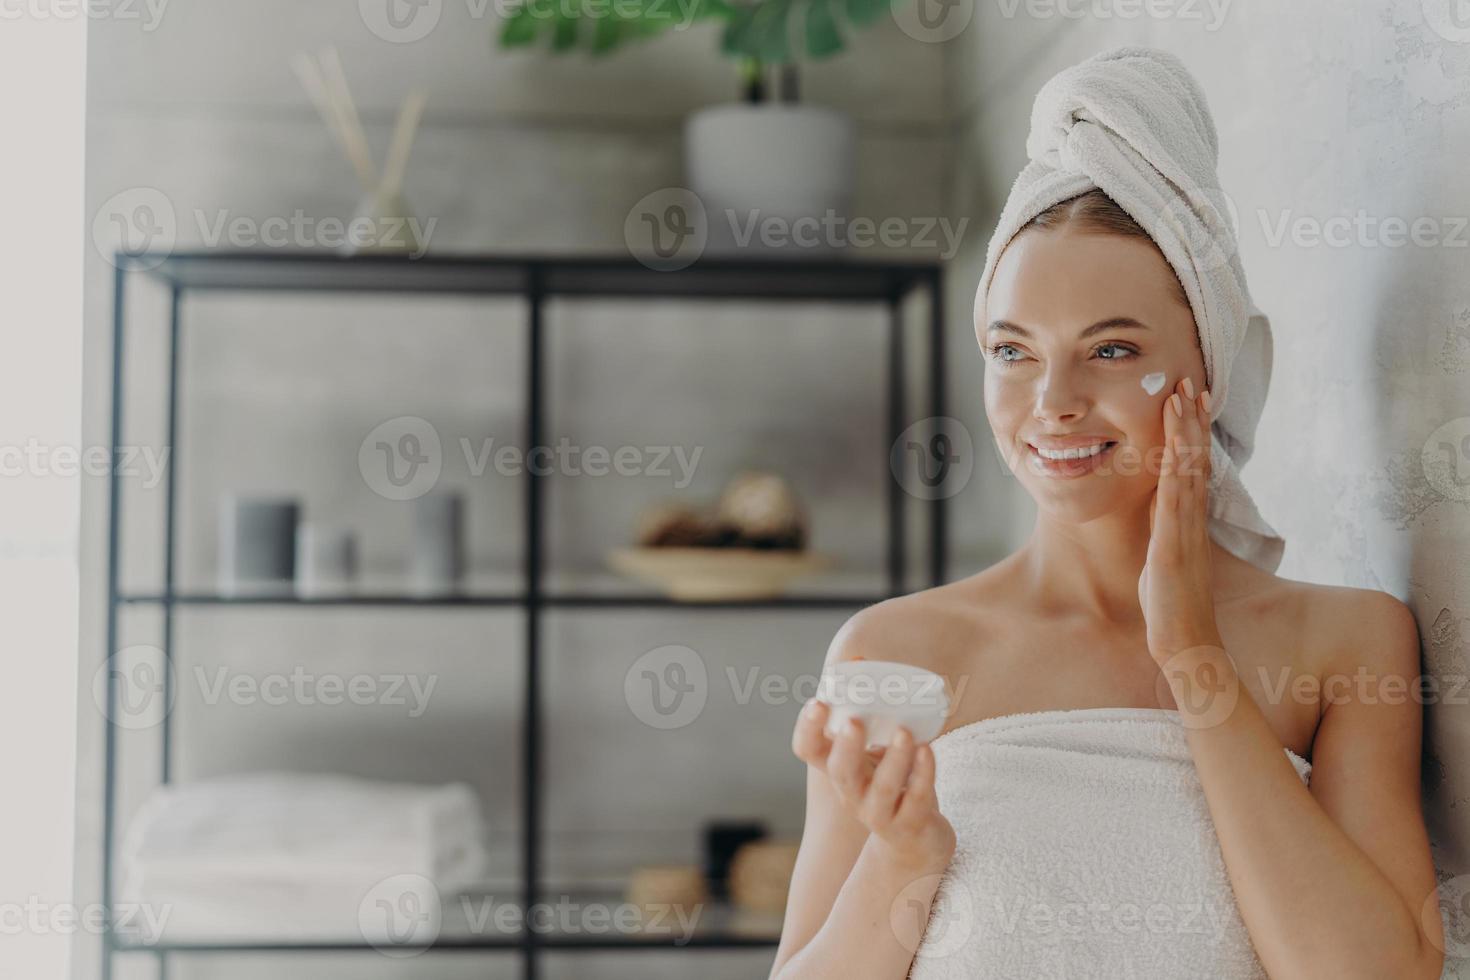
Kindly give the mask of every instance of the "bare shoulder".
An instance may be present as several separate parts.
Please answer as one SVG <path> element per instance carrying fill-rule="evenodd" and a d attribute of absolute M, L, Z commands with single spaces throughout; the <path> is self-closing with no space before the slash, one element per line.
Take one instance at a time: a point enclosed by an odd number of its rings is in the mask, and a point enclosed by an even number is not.
<path fill-rule="evenodd" d="M 1371 672 L 1416 675 L 1419 668 L 1419 631 L 1411 608 L 1392 594 L 1374 589 L 1303 582 L 1271 575 L 1269 584 L 1247 600 L 1254 615 L 1290 623 L 1302 657 L 1321 679 L 1336 675 L 1351 676 L 1364 670 Z"/>
<path fill-rule="evenodd" d="M 907 663 L 947 675 L 955 668 L 958 658 L 972 656 L 982 647 L 978 640 L 986 634 L 985 624 L 996 605 L 987 585 L 995 578 L 990 569 L 967 578 L 870 604 L 849 617 L 835 633 L 827 654 L 826 663 L 855 659 L 882 660 Z"/>
<path fill-rule="evenodd" d="M 1305 624 L 1311 633 L 1323 639 L 1319 653 L 1324 673 L 1352 675 L 1364 669 L 1386 675 L 1402 675 L 1412 678 L 1419 673 L 1420 635 L 1412 609 L 1392 594 L 1378 590 L 1354 587 L 1298 584 L 1307 593 L 1303 603 Z"/>

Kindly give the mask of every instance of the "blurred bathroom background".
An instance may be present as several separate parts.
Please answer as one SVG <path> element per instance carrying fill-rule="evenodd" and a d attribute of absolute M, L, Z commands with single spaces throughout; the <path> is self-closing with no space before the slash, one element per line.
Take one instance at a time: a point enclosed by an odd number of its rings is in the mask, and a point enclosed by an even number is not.
<path fill-rule="evenodd" d="M 799 62 L 798 103 L 835 110 L 852 126 L 850 214 L 895 230 L 815 260 L 938 268 L 944 412 L 968 438 L 966 476 L 944 488 L 947 577 L 983 569 L 1027 536 L 1033 507 L 992 450 L 971 315 L 974 287 L 1000 203 L 1022 163 L 1032 96 L 1055 70 L 1118 43 L 1156 45 L 1182 55 L 1204 85 L 1220 127 L 1222 184 L 1234 205 L 1253 296 L 1275 323 L 1275 378 L 1247 483 L 1287 542 L 1284 576 L 1388 590 L 1412 604 L 1444 698 L 1426 716 L 1425 797 L 1442 882 L 1470 891 L 1470 828 L 1458 806 L 1470 797 L 1470 716 L 1456 688 L 1470 653 L 1470 590 L 1466 581 L 1470 281 L 1464 274 L 1470 145 L 1470 29 L 1451 0 L 1381 2 L 901 0 L 858 29 L 842 21 L 843 51 Z M 217 589 L 230 496 L 294 499 L 300 521 L 352 529 L 358 575 L 399 596 L 416 510 L 369 478 L 359 453 L 377 428 L 423 419 L 442 442 L 437 489 L 460 493 L 462 559 L 474 596 L 516 588 L 525 563 L 526 477 L 484 462 L 503 446 L 524 447 L 528 355 L 524 296 L 281 288 L 184 291 L 174 390 L 170 370 L 171 290 L 147 267 L 126 272 L 123 443 L 138 454 L 121 481 L 118 589 L 156 598 L 166 573 L 191 601 L 118 603 L 113 649 L 173 649 L 170 783 L 281 771 L 470 789 L 485 831 L 480 893 L 514 906 L 521 892 L 525 610 L 513 604 L 232 602 Z M 711 824 L 752 825 L 773 846 L 800 836 L 805 776 L 788 743 L 804 693 L 761 688 L 815 676 L 836 627 L 889 584 L 889 322 L 884 304 L 695 294 L 688 297 L 552 296 L 543 303 L 544 443 L 700 453 L 686 474 L 675 457 L 632 474 L 555 471 L 544 483 L 543 589 L 601 596 L 634 591 L 606 554 L 633 543 L 659 500 L 713 500 L 743 471 L 776 473 L 803 508 L 807 545 L 833 564 L 800 579 L 791 594 L 850 595 L 852 603 L 685 610 L 677 605 L 550 607 L 540 613 L 540 886 L 548 902 L 567 896 L 574 933 L 627 900 L 635 874 L 676 889 L 709 860 Z M 292 63 L 334 47 L 377 162 L 386 158 L 404 99 L 426 94 L 401 189 L 427 255 L 612 259 L 634 268 L 639 206 L 689 188 L 686 122 L 699 110 L 741 102 L 747 83 L 710 20 L 623 44 L 606 56 L 498 43 L 508 11 L 476 0 L 154 1 L 90 26 L 87 209 L 93 220 L 86 286 L 86 444 L 110 444 L 117 248 L 144 234 L 156 258 L 230 249 L 275 253 L 324 241 L 326 222 L 357 214 L 365 193 Z M 521 977 L 518 948 L 373 950 L 273 948 L 268 939 L 167 955 L 169 977 Z M 767 918 L 712 931 L 730 943 L 651 943 L 613 928 L 597 948 L 538 950 L 542 978 L 764 978 L 775 950 Z M 689 723 L 662 729 L 629 707 L 628 679 L 642 657 L 672 645 L 694 651 L 708 671 L 703 709 Z M 78 902 L 102 894 L 106 717 L 84 690 L 79 736 Z M 83 485 L 82 678 L 102 669 L 108 650 L 108 481 L 92 479 Z M 121 849 L 162 775 L 158 721 L 116 727 L 114 851 Z M 925 329 L 934 296 L 905 298 L 905 424 L 929 417 Z M 269 696 L 260 681 L 301 675 L 403 682 L 397 697 Z M 927 500 L 906 484 L 908 590 L 925 586 Z M 113 977 L 159 977 L 163 957 L 129 950 L 113 956 Z M 73 951 L 77 977 L 103 976 L 103 944 L 83 933 Z M 178 814 L 180 833 L 206 833 L 213 811 Z M 170 445 L 177 476 L 172 487 L 149 466 Z M 786 266 L 814 261 L 792 246 L 762 258 Z M 175 509 L 173 563 L 162 552 L 171 491 Z M 1441 443 L 1453 447 L 1449 480 L 1430 463 Z M 1390 225 L 1418 221 L 1433 232 L 1408 241 Z M 766 72 L 766 96 L 779 97 L 779 72 Z"/>

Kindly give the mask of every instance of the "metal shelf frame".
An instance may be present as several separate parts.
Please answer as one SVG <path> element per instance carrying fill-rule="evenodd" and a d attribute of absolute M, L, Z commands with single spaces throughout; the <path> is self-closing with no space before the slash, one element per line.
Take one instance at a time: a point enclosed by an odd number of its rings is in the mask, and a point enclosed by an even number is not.
<path fill-rule="evenodd" d="M 933 261 L 801 260 L 707 258 L 677 272 L 657 271 L 626 255 L 511 255 L 341 256 L 328 252 L 202 251 L 159 254 L 119 254 L 114 258 L 111 459 L 121 464 L 125 407 L 126 293 L 130 275 L 146 275 L 169 289 L 163 585 L 155 592 L 123 592 L 120 581 L 122 534 L 120 464 L 111 467 L 108 496 L 105 747 L 102 894 L 108 913 L 102 938 L 102 980 L 111 980 L 116 954 L 155 955 L 160 978 L 167 976 L 170 954 L 373 950 L 367 942 L 137 943 L 118 933 L 112 919 L 118 774 L 117 678 L 109 663 L 117 650 L 119 609 L 147 605 L 161 611 L 161 651 L 168 667 L 173 663 L 175 617 L 179 607 L 234 604 L 277 606 L 509 607 L 525 609 L 522 745 L 522 908 L 530 908 L 541 899 L 542 739 L 541 612 L 553 608 L 784 610 L 859 608 L 905 591 L 907 543 L 905 491 L 890 473 L 886 502 L 888 591 L 881 595 L 800 595 L 758 600 L 685 602 L 657 595 L 556 593 L 543 590 L 544 475 L 530 466 L 524 479 L 525 514 L 521 587 L 510 591 L 439 596 L 394 595 L 224 595 L 176 590 L 179 389 L 183 340 L 182 299 L 189 293 L 218 290 L 271 292 L 402 293 L 521 296 L 527 303 L 525 444 L 543 445 L 547 400 L 544 302 L 557 297 L 638 297 L 658 299 L 882 304 L 887 310 L 886 444 L 891 447 L 907 425 L 903 300 L 917 289 L 928 292 L 926 416 L 937 419 L 945 416 L 943 265 Z M 681 943 L 631 936 L 556 936 L 524 928 L 517 933 L 436 939 L 425 951 L 519 950 L 525 980 L 537 980 L 539 950 L 733 949 L 774 946 L 775 938 L 718 932 L 693 936 Z M 928 500 L 928 578 L 935 586 L 946 581 L 946 501 L 938 496 Z M 172 781 L 172 713 L 165 712 L 160 729 L 161 779 Z M 165 669 L 163 697 L 170 704 L 172 671 Z"/>

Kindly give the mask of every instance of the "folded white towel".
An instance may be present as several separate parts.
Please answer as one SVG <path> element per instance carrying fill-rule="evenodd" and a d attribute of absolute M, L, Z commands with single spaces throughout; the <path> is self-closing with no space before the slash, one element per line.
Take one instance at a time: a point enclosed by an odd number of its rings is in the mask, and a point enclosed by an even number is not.
<path fill-rule="evenodd" d="M 451 892 L 480 880 L 487 873 L 486 831 L 477 794 L 465 783 L 425 785 L 379 781 L 334 774 L 260 772 L 196 780 L 155 789 L 131 819 L 120 849 L 122 901 L 168 911 L 167 936 L 350 936 L 358 930 L 359 901 L 384 880 L 394 879 L 399 886 Z"/>
<path fill-rule="evenodd" d="M 405 926 L 449 933 L 464 919 L 455 892 L 420 875 L 399 875 L 379 880 L 326 879 L 318 880 L 159 878 L 135 879 L 124 892 L 121 935 L 133 943 L 176 942 L 289 942 L 330 941 L 357 944 L 364 942 L 392 945 L 423 933 L 407 932 Z M 402 912 L 396 919 L 383 911 L 381 901 Z M 419 912 L 425 925 L 413 926 Z"/>
<path fill-rule="evenodd" d="M 479 802 L 472 788 L 462 783 L 432 785 L 386 782 L 335 774 L 258 772 L 197 780 L 158 788 L 135 814 L 122 854 L 157 875 L 311 879 L 341 875 L 359 876 L 414 873 L 432 877 L 463 868 L 483 846 Z"/>
<path fill-rule="evenodd" d="M 958 833 L 957 852 L 941 883 L 909 977 L 913 980 L 1118 980 L 1175 980 L 1206 976 L 1214 980 L 1262 980 L 1266 977 L 1241 920 L 1180 717 L 1173 709 L 1107 707 L 1003 715 L 956 728 L 933 741 L 939 805 Z M 1299 776 L 1307 783 L 1312 764 L 1285 749 Z"/>
<path fill-rule="evenodd" d="M 1040 89 L 1033 105 L 1026 149 L 1030 159 L 1013 184 L 988 247 L 986 264 L 975 297 L 975 322 L 984 323 L 986 294 L 1001 253 L 1020 228 L 1046 208 L 1099 187 L 1149 232 L 1184 286 L 1196 321 L 1212 403 L 1212 427 L 1209 526 L 1212 536 L 1227 550 L 1272 572 L 1279 566 L 1285 542 L 1260 515 L 1238 472 L 1250 458 L 1271 375 L 1273 348 L 1269 319 L 1255 307 L 1247 286 L 1228 203 L 1218 184 L 1218 136 L 1202 88 L 1176 56 L 1150 47 L 1124 47 L 1102 52 L 1058 73 Z"/>

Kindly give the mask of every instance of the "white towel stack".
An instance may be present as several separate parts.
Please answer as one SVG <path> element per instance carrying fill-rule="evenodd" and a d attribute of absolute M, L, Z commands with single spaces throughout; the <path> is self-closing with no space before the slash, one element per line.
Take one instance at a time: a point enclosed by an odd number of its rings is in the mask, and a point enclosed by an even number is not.
<path fill-rule="evenodd" d="M 386 887 L 397 896 L 411 892 L 415 907 L 424 907 L 482 879 L 488 868 L 484 823 L 476 793 L 465 783 L 429 785 L 375 781 L 340 775 L 263 772 L 206 779 L 158 788 L 131 820 L 121 847 L 121 903 L 136 903 L 156 919 L 164 915 L 162 935 L 139 938 L 172 940 L 233 939 L 361 939 L 372 924 L 359 911 L 369 894 Z M 141 928 L 147 920 L 139 912 L 133 926 Z"/>

